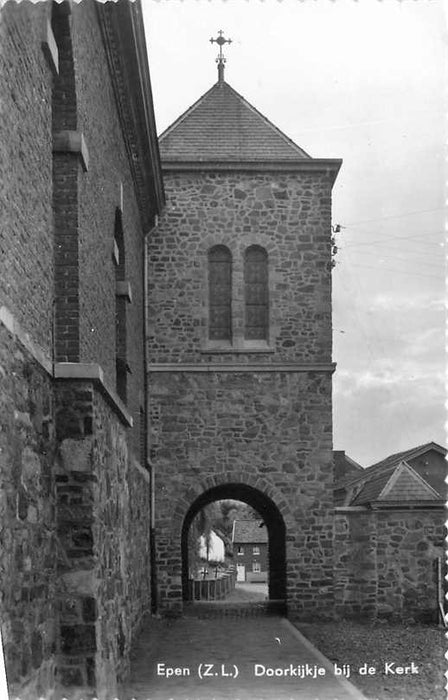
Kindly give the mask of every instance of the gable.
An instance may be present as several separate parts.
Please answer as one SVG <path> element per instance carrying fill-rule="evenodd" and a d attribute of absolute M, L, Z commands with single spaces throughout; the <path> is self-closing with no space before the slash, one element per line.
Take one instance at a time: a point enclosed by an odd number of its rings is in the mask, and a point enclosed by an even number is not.
<path fill-rule="evenodd" d="M 372 502 L 398 502 L 402 503 L 420 501 L 436 501 L 440 500 L 439 494 L 406 462 L 401 462 L 398 466 L 367 481 L 357 495 L 353 500 L 351 505 L 365 505 Z"/>

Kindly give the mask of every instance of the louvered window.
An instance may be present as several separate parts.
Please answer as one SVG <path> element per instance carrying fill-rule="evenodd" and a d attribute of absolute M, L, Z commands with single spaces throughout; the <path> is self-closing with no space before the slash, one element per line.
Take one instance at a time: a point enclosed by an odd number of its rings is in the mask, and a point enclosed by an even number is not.
<path fill-rule="evenodd" d="M 252 246 L 246 250 L 244 269 L 245 301 L 245 340 L 268 340 L 268 257 L 266 251 L 262 248 L 258 246 Z"/>
<path fill-rule="evenodd" d="M 231 341 L 231 285 L 232 265 L 231 252 L 224 246 L 216 246 L 209 250 L 209 339 L 215 341 Z"/>

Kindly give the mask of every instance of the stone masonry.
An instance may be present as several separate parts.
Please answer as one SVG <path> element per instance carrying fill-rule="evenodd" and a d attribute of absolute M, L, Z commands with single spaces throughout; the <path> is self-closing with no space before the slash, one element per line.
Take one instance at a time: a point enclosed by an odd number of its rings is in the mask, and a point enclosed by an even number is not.
<path fill-rule="evenodd" d="M 0 536 L 0 567 L 2 618 L 2 639 L 10 688 L 22 687 L 32 697 L 37 697 L 53 684 L 54 656 L 58 638 L 58 620 L 55 590 L 56 570 L 61 551 L 57 536 L 55 518 L 55 491 L 52 476 L 52 464 L 55 453 L 54 417 L 53 400 L 50 378 L 33 356 L 0 323 L 0 420 L 2 428 L 0 432 L 0 511 L 2 526 Z"/>
<path fill-rule="evenodd" d="M 286 594 L 288 613 L 302 617 L 330 614 L 333 598 L 333 565 L 331 357 L 330 216 L 331 178 L 324 172 L 256 172 L 195 170 L 178 173 L 173 165 L 165 166 L 166 212 L 149 240 L 149 340 L 151 455 L 155 471 L 156 537 L 161 610 L 182 610 L 181 559 L 181 531 L 186 514 L 198 498 L 212 488 L 228 486 L 227 497 L 231 497 L 238 485 L 247 485 L 276 504 L 286 527 Z M 253 244 L 264 247 L 268 254 L 270 328 L 268 341 L 244 341 L 243 258 L 245 249 Z M 226 346 L 208 342 L 207 250 L 220 243 L 228 247 L 232 255 L 232 342 Z"/>
<path fill-rule="evenodd" d="M 444 560 L 444 529 L 441 509 L 422 508 L 404 509 L 370 510 L 358 508 L 337 508 L 335 522 L 335 570 L 336 586 L 335 601 L 337 614 L 351 617 L 382 616 L 407 619 L 412 618 L 428 622 L 437 620 L 437 560 Z M 444 575 L 445 569 L 443 564 L 440 574 Z"/>
<path fill-rule="evenodd" d="M 307 362 L 331 362 L 331 312 L 330 247 L 331 187 L 326 174 L 258 173 L 185 173 L 165 172 L 167 209 L 159 230 L 150 240 L 149 294 L 150 332 L 148 344 L 151 362 L 229 361 L 228 354 L 218 352 L 207 357 L 207 252 L 213 245 L 225 244 L 232 252 L 233 314 L 233 345 L 229 352 L 240 352 L 239 361 L 249 362 L 257 358 L 243 342 L 243 253 L 248 246 L 256 244 L 265 247 L 269 257 L 270 340 L 268 350 L 260 357 L 263 363 L 284 361 Z"/>
<path fill-rule="evenodd" d="M 120 2 L 106 5 L 86 0 L 82 3 L 6 3 L 0 10 L 0 86 L 2 95 L 0 128 L 1 226 L 0 323 L 0 510 L 2 515 L 0 611 L 9 690 L 22 698 L 70 696 L 74 686 L 86 696 L 109 697 L 128 670 L 130 648 L 144 614 L 151 608 L 150 517 L 150 485 L 146 445 L 144 278 L 144 239 L 163 203 L 163 198 L 140 3 Z M 118 398 L 118 347 L 127 386 L 125 400 Z M 117 308 L 121 313 L 125 342 L 117 343 Z M 117 235 L 121 235 L 121 255 L 117 255 Z"/>

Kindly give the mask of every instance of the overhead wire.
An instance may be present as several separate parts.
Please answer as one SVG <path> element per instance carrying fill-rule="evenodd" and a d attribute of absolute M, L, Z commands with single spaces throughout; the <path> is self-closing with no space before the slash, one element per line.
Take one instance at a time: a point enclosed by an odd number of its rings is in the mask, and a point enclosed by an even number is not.
<path fill-rule="evenodd" d="M 442 211 L 448 208 L 445 204 L 445 206 L 434 208 L 433 209 L 417 210 L 411 212 L 407 212 L 400 214 L 390 215 L 373 219 L 349 223 L 345 225 L 341 225 L 341 228 L 346 228 L 352 226 L 359 225 L 363 225 L 367 223 L 371 223 L 379 221 L 387 220 L 395 218 L 404 218 L 410 216 L 416 215 L 422 213 L 430 213 L 438 211 Z"/>
<path fill-rule="evenodd" d="M 367 295 L 365 293 L 360 280 L 358 276 L 355 276 L 352 271 L 353 269 L 349 264 L 348 269 L 348 275 L 342 275 L 341 279 L 347 278 L 349 281 L 350 273 L 359 292 L 355 300 L 355 311 L 362 334 L 367 341 L 367 348 L 372 364 L 378 359 L 378 353 L 375 353 L 375 358 L 372 346 L 368 339 L 367 332 L 358 312 L 356 302 L 357 304 L 357 299 L 365 299 Z M 408 435 L 409 440 L 412 441 L 412 436 L 408 427 L 411 423 L 407 408 L 403 403 L 401 406 L 402 411 L 406 418 L 403 422 L 404 428 Z M 377 343 L 381 343 L 383 357 L 386 357 L 385 347 L 381 340 L 381 334 L 379 330 L 375 330 L 375 338 Z M 369 323 L 369 332 L 373 334 L 373 328 L 377 323 L 375 316 L 371 316 Z M 383 314 L 381 322 L 383 328 L 385 320 L 388 317 Z"/>
<path fill-rule="evenodd" d="M 372 266 L 360 264 L 356 263 L 356 267 L 368 269 L 372 269 L 378 272 L 379 270 L 385 271 L 396 272 L 399 274 L 405 274 L 418 277 L 422 277 L 434 279 L 441 281 L 445 281 L 442 276 L 432 275 L 410 272 L 404 270 L 400 270 L 395 268 L 388 268 L 381 266 Z"/>
<path fill-rule="evenodd" d="M 444 271 L 445 267 L 442 265 L 437 265 L 422 261 L 418 259 L 414 259 L 396 256 L 388 255 L 383 255 L 382 253 L 378 253 L 376 259 L 380 262 L 385 259 L 386 260 L 397 260 L 405 263 L 412 264 L 416 264 L 420 265 L 436 270 Z M 338 246 L 338 250 L 345 250 L 343 247 L 339 248 Z M 358 250 L 351 253 L 353 254 L 357 254 Z"/>

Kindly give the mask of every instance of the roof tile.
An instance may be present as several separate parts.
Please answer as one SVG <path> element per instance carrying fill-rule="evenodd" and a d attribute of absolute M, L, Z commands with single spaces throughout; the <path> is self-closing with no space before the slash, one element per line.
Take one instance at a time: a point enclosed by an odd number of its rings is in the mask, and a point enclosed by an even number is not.
<path fill-rule="evenodd" d="M 226 82 L 218 82 L 160 135 L 159 144 L 162 161 L 217 161 L 239 162 L 243 161 L 296 160 L 310 159 L 309 155 L 298 146 L 249 103 Z"/>
<path fill-rule="evenodd" d="M 264 524 L 263 520 L 234 520 L 233 536 L 232 539 L 234 543 L 259 544 L 268 542 L 268 534 L 266 526 Z"/>

